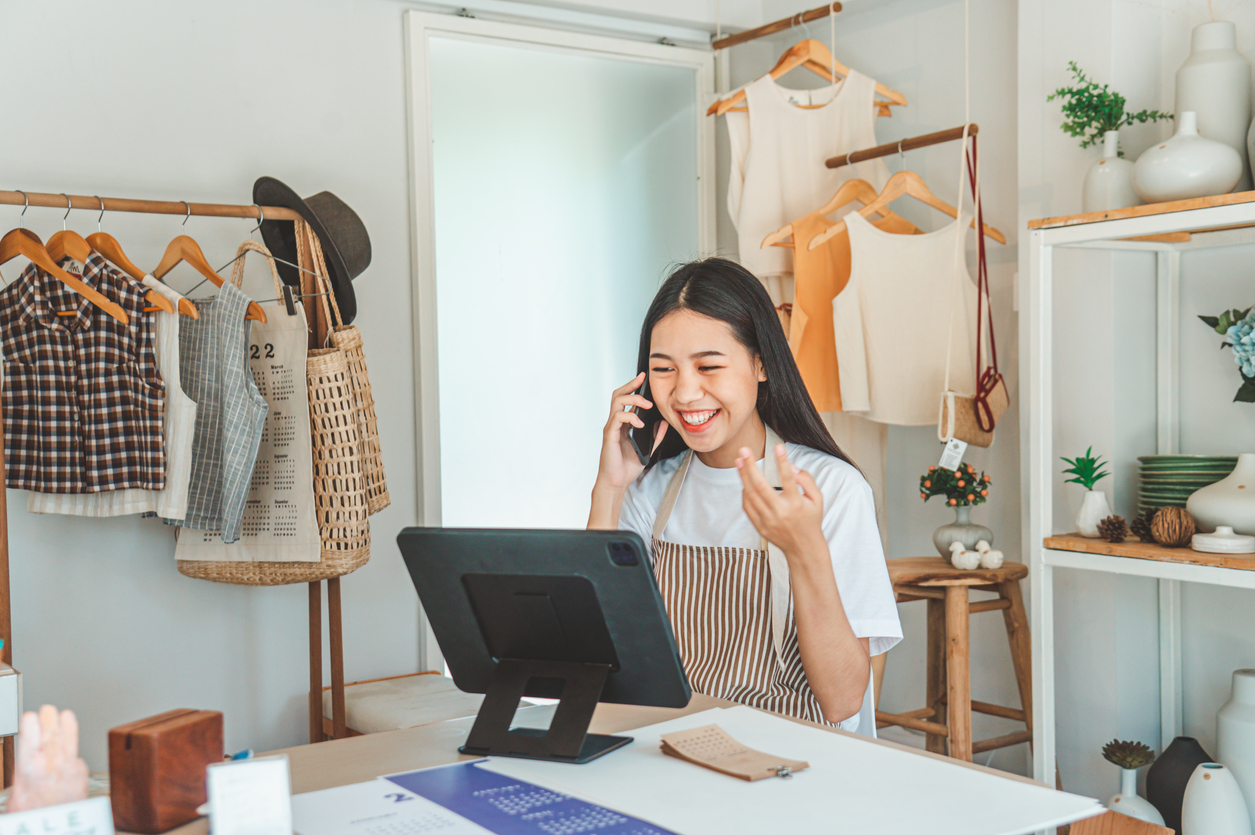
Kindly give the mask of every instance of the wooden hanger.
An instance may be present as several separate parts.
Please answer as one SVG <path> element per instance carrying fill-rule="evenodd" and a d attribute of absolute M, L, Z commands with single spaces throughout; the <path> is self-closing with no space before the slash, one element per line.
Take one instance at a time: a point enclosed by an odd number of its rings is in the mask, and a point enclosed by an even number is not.
<path fill-rule="evenodd" d="M 871 184 L 861 178 L 844 182 L 829 201 L 816 212 L 821 215 L 826 215 L 854 201 L 870 205 L 880 196 Z M 785 240 L 793 234 L 793 226 L 791 222 L 766 236 L 760 245 L 763 249 L 775 245 L 785 246 Z M 884 207 L 875 212 L 885 219 L 892 218 L 902 220 L 899 216 Z"/>
<path fill-rule="evenodd" d="M 903 170 L 891 176 L 880 196 L 859 211 L 860 216 L 868 217 L 899 197 L 908 195 L 954 218 L 958 217 L 957 209 L 934 195 L 919 175 L 909 170 Z M 846 225 L 843 219 L 824 232 L 813 237 L 808 245 L 808 250 L 813 250 L 845 229 Z M 986 223 L 983 227 L 984 234 L 1002 244 L 1006 243 L 1005 235 Z"/>
<path fill-rule="evenodd" d="M 833 83 L 849 75 L 850 69 L 836 59 L 824 44 L 814 39 L 805 39 L 792 47 L 784 53 L 769 73 L 773 80 L 777 80 L 789 72 L 799 67 L 807 69 Z M 890 116 L 889 106 L 894 105 L 906 106 L 907 101 L 904 95 L 877 82 L 875 88 L 876 93 L 888 101 L 875 102 L 880 115 Z M 745 110 L 737 106 L 747 98 L 743 88 L 729 98 L 715 102 L 707 109 L 707 115 L 722 115 L 734 109 Z M 801 105 L 805 109 L 816 109 L 824 105 Z M 837 75 L 831 74 L 834 69 Z"/>
<path fill-rule="evenodd" d="M 185 262 L 216 286 L 221 287 L 225 282 L 209 264 L 196 241 L 187 235 L 179 235 L 170 242 L 158 267 L 151 272 L 153 276 L 161 280 L 178 262 Z M 246 318 L 264 323 L 267 321 L 264 311 L 256 302 L 250 302 Z"/>
<path fill-rule="evenodd" d="M 28 230 L 20 228 L 12 230 L 0 239 L 0 264 L 5 263 L 20 255 L 26 258 L 38 267 L 59 280 L 90 301 L 97 307 L 124 324 L 130 321 L 121 307 L 81 281 L 58 267 L 38 237 Z"/>
<path fill-rule="evenodd" d="M 110 234 L 99 231 L 89 235 L 86 239 L 90 246 L 141 286 L 145 273 L 128 259 L 117 240 Z M 168 298 L 155 290 L 148 287 L 145 298 L 153 307 L 144 310 L 159 309 L 166 312 L 176 312 L 176 308 Z M 181 298 L 178 302 L 177 312 L 195 319 L 200 317 L 195 305 L 188 300 Z"/>

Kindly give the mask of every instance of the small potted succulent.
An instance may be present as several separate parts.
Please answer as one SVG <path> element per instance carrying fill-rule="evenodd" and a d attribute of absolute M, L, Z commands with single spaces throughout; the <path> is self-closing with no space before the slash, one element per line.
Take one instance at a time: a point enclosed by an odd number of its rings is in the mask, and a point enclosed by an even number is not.
<path fill-rule="evenodd" d="M 962 465 L 952 470 L 933 465 L 920 478 L 920 498 L 926 501 L 935 496 L 943 497 L 946 505 L 955 509 L 956 518 L 953 523 L 941 526 L 933 534 L 934 544 L 940 554 L 948 560 L 951 556 L 950 543 L 961 542 L 967 551 L 975 551 L 978 542 L 993 543 L 994 537 L 990 529 L 982 525 L 972 523 L 970 519 L 970 507 L 987 502 L 992 479 L 983 472 L 978 473 L 971 464 Z"/>
<path fill-rule="evenodd" d="M 1155 758 L 1154 752 L 1144 743 L 1131 741 L 1121 741 L 1117 739 L 1106 744 L 1102 751 L 1104 758 L 1121 768 L 1121 790 L 1107 801 L 1106 806 L 1110 810 L 1161 826 L 1164 826 L 1164 819 L 1156 807 L 1137 794 L 1137 770 L 1151 764 Z"/>
<path fill-rule="evenodd" d="M 1092 456 L 1092 446 L 1087 449 L 1085 454 L 1074 459 L 1063 457 L 1062 460 L 1072 466 L 1062 471 L 1073 476 L 1065 481 L 1069 483 L 1078 483 L 1085 487 L 1086 492 L 1076 519 L 1077 530 L 1083 536 L 1094 538 L 1100 537 L 1099 524 L 1112 513 L 1105 493 L 1094 489 L 1099 480 L 1110 474 L 1102 468 L 1108 465 L 1099 457 Z"/>

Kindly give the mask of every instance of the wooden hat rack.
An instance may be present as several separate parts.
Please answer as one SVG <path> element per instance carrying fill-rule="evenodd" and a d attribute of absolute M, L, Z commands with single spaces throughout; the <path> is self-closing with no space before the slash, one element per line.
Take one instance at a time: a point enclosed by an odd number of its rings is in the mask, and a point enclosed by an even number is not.
<path fill-rule="evenodd" d="M 302 220 L 301 214 L 289 208 L 248 204 L 226 204 L 147 200 L 79 195 L 68 195 L 64 194 L 0 190 L 0 205 L 78 209 L 108 212 L 164 214 L 186 217 L 243 218 L 296 221 Z M 0 637 L 3 641 L 0 660 L 12 665 L 12 621 L 6 491 L 0 488 Z M 310 706 L 312 712 L 317 701 L 317 739 L 324 738 L 321 726 L 321 604 L 319 583 L 310 583 L 311 689 Z M 339 579 L 328 581 L 328 602 L 332 648 L 332 687 L 339 685 L 336 702 L 339 709 L 336 725 L 343 726 L 343 679 L 342 646 L 339 630 L 340 610 Z M 305 298 L 307 321 L 314 323 L 312 340 L 322 340 L 328 324 L 314 298 Z M 14 770 L 15 737 L 4 737 L 2 743 L 3 785 L 10 786 Z M 0 434 L 0 485 L 6 483 L 3 438 Z M 311 715 L 311 736 L 315 727 L 315 717 Z"/>

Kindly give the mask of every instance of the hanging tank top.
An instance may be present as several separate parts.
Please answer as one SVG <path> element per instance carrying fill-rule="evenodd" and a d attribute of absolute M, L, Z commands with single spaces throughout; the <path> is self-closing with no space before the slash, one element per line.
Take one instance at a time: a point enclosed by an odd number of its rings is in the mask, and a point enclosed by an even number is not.
<path fill-rule="evenodd" d="M 781 86 L 768 74 L 745 87 L 748 112 L 726 114 L 732 154 L 728 207 L 738 233 L 741 264 L 761 279 L 792 273 L 792 252 L 787 248 L 759 249 L 764 236 L 824 204 L 845 180 L 863 178 L 879 191 L 888 179 L 888 170 L 882 158 L 829 170 L 824 164 L 828 158 L 875 146 L 875 81 L 852 69 L 847 77 L 836 84 L 813 90 L 792 90 Z M 817 109 L 805 109 L 799 104 L 824 104 Z M 772 295 L 777 304 L 792 300 Z"/>

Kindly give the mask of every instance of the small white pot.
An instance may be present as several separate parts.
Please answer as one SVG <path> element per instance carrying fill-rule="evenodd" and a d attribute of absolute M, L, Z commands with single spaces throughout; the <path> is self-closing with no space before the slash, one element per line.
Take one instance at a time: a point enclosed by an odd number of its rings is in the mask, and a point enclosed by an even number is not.
<path fill-rule="evenodd" d="M 1217 763 L 1203 763 L 1197 767 L 1186 786 L 1182 809 L 1182 835 L 1251 835 L 1251 824 L 1241 789 L 1231 773 L 1226 767 Z"/>
<path fill-rule="evenodd" d="M 1137 206 L 1143 203 L 1133 185 L 1134 164 L 1118 156 L 1118 131 L 1107 131 L 1104 135 L 1103 156 L 1089 168 L 1083 184 L 1082 211 L 1088 213 Z"/>
<path fill-rule="evenodd" d="M 1085 495 L 1076 519 L 1076 528 L 1081 535 L 1095 539 L 1099 536 L 1098 525 L 1103 519 L 1111 515 L 1111 510 L 1105 493 L 1098 490 L 1089 490 Z"/>
<path fill-rule="evenodd" d="M 1143 153 L 1134 167 L 1134 185 L 1139 194 L 1148 204 L 1230 193 L 1238 183 L 1243 172 L 1242 157 L 1232 146 L 1200 136 L 1197 128 L 1196 115 L 1192 110 L 1179 114 L 1177 132 L 1173 137 Z"/>

